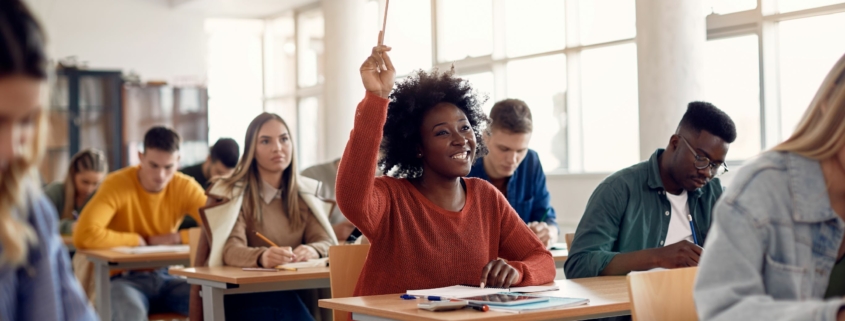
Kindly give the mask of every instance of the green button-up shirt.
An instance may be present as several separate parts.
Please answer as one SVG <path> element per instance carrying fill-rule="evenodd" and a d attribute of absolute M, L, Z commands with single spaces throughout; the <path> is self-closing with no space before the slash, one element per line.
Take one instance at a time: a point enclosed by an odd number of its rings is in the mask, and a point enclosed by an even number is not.
<path fill-rule="evenodd" d="M 597 277 L 616 254 L 637 251 L 664 246 L 671 217 L 671 204 L 667 198 L 660 174 L 658 160 L 664 149 L 658 149 L 648 160 L 619 171 L 606 178 L 595 190 L 589 200 L 584 214 L 577 228 L 569 253 L 569 257 L 565 264 L 565 274 L 567 278 Z M 701 188 L 693 192 L 688 192 L 688 204 L 694 223 L 699 245 L 704 244 L 711 222 L 711 211 L 717 200 L 723 191 L 720 181 L 717 177 Z"/>

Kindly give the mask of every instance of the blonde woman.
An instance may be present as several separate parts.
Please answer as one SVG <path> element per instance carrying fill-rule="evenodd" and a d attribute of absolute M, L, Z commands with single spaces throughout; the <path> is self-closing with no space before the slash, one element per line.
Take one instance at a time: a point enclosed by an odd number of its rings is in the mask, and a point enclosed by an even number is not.
<path fill-rule="evenodd" d="M 329 246 L 337 244 L 336 237 L 326 215 L 326 204 L 316 198 L 316 181 L 298 176 L 292 135 L 283 119 L 276 114 L 264 113 L 255 118 L 249 125 L 245 139 L 245 152 L 231 176 L 215 182 L 209 193 L 209 205 L 203 211 L 204 226 L 213 243 L 207 245 L 208 238 L 201 238 L 197 262 L 211 266 L 263 267 L 269 268 L 288 263 L 327 257 Z M 292 291 L 225 296 L 226 317 L 236 319 L 263 320 L 309 320 L 313 318 L 298 294 Z M 257 231 L 279 246 L 272 246 L 258 236 Z M 191 320 L 200 319 L 196 314 L 192 314 Z"/>
<path fill-rule="evenodd" d="M 96 320 L 95 316 L 86 301 L 76 280 L 71 272 L 69 260 L 57 231 L 55 211 L 40 190 L 36 167 L 43 149 L 44 128 L 41 107 L 39 102 L 40 88 L 47 75 L 47 64 L 42 30 L 24 4 L 18 0 L 0 0 L 0 320 Z"/>
<path fill-rule="evenodd" d="M 76 225 L 76 220 L 80 212 L 99 186 L 108 171 L 108 164 L 103 152 L 96 149 L 86 149 L 79 152 L 71 159 L 67 175 L 64 181 L 55 182 L 48 185 L 45 189 L 45 193 L 58 212 L 60 221 L 59 226 L 60 234 L 71 235 Z"/>
<path fill-rule="evenodd" d="M 695 289 L 695 299 L 700 320 L 845 320 L 845 302 L 842 298 L 845 293 L 845 219 L 845 110 L 845 55 L 828 74 L 792 136 L 772 150 L 748 162 L 738 173 L 731 186 L 716 205 L 714 212 L 715 223 L 712 234 L 706 241 Z"/>

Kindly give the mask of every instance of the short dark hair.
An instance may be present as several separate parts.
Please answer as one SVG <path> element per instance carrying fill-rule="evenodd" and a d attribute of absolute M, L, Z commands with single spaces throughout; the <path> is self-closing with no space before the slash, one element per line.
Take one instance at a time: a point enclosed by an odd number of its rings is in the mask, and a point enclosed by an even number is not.
<path fill-rule="evenodd" d="M 684 115 L 679 125 L 679 129 L 684 128 L 691 129 L 698 133 L 705 130 L 718 137 L 728 143 L 733 143 L 737 137 L 735 125 L 731 118 L 725 113 L 710 103 L 701 101 L 695 101 L 688 104 L 687 110 Z"/>
<path fill-rule="evenodd" d="M 524 101 L 517 99 L 506 99 L 496 103 L 492 108 L 490 112 L 490 129 L 500 129 L 509 131 L 513 133 L 531 133 L 533 130 L 533 123 L 531 111 Z"/>
<path fill-rule="evenodd" d="M 156 149 L 171 153 L 179 151 L 180 145 L 180 137 L 176 132 L 166 127 L 160 126 L 156 126 L 149 129 L 146 133 L 144 139 L 144 153 L 150 149 Z"/>
<path fill-rule="evenodd" d="M 398 84 L 390 95 L 386 121 L 383 128 L 383 138 L 380 146 L 383 156 L 378 163 L 383 172 L 390 176 L 400 178 L 415 178 L 422 175 L 422 160 L 417 157 L 418 147 L 422 142 L 420 130 L 424 114 L 438 104 L 444 102 L 454 104 L 465 114 L 475 134 L 476 144 L 476 157 L 483 157 L 488 152 L 480 133 L 489 121 L 480 106 L 486 101 L 486 96 L 480 100 L 477 93 L 467 80 L 454 76 L 452 72 L 446 72 L 417 70 Z"/>
<path fill-rule="evenodd" d="M 221 138 L 210 148 L 210 158 L 212 162 L 218 161 L 228 168 L 234 168 L 237 164 L 240 156 L 238 143 L 234 139 L 228 138 Z"/>
<path fill-rule="evenodd" d="M 5 0 L 0 2 L 0 49 L 0 76 L 20 74 L 39 79 L 47 79 L 47 57 L 44 49 L 45 37 L 41 27 L 24 3 L 18 0 Z"/>

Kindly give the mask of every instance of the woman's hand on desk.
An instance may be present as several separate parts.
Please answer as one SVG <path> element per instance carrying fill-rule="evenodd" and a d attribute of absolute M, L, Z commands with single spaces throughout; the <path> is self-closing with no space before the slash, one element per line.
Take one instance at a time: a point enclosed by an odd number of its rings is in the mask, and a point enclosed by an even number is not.
<path fill-rule="evenodd" d="M 312 259 L 317 259 L 320 257 L 318 252 L 312 247 L 307 245 L 299 245 L 293 252 L 298 262 L 305 261 Z"/>
<path fill-rule="evenodd" d="M 291 248 L 292 247 L 270 247 L 261 254 L 260 261 L 262 267 L 273 267 L 297 261 L 296 260 L 296 256 Z"/>
<path fill-rule="evenodd" d="M 507 288 L 516 283 L 519 279 L 519 272 L 513 267 L 508 264 L 505 260 L 498 258 L 498 259 L 491 261 L 483 268 L 481 276 L 480 285 L 482 288 L 487 287 L 496 287 Z"/>

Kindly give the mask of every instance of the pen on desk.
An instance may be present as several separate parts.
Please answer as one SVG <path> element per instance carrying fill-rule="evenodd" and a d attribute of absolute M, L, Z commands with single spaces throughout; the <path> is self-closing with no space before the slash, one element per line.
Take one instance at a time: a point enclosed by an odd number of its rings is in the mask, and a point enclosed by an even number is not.
<path fill-rule="evenodd" d="M 693 219 L 692 219 L 691 215 L 688 215 L 688 218 L 690 226 L 694 244 L 696 245 L 700 245 L 699 244 L 697 237 Z"/>
<path fill-rule="evenodd" d="M 469 302 L 467 302 L 467 306 L 473 309 L 478 311 L 485 312 L 489 311 L 489 306 L 485 304 L 481 304 Z"/>

